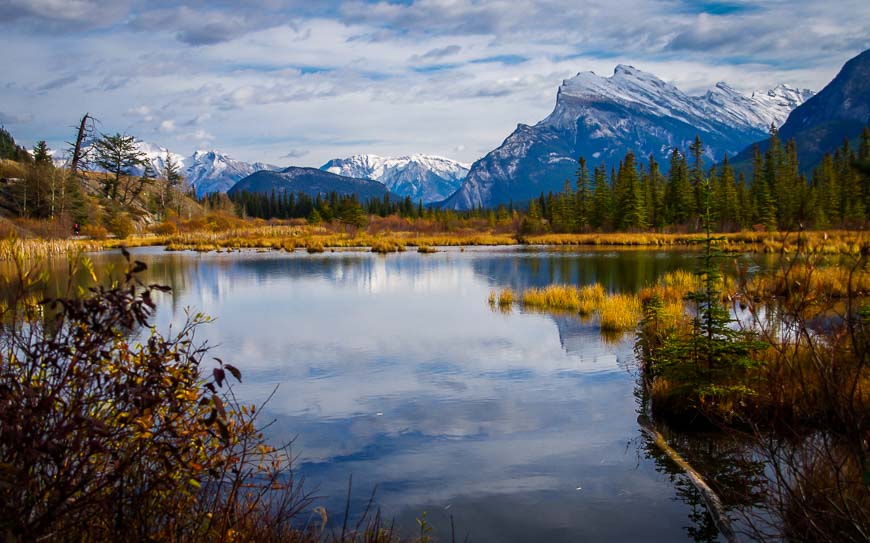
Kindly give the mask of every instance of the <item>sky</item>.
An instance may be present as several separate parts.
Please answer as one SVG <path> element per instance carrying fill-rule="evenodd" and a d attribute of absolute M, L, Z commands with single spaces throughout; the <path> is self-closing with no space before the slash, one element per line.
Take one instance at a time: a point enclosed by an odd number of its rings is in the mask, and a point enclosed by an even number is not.
<path fill-rule="evenodd" d="M 584 70 L 610 76 L 616 64 L 628 64 L 652 73 L 694 95 L 722 80 L 747 94 L 783 83 L 818 91 L 835 76 L 845 61 L 870 47 L 870 2 L 859 0 L 694 1 L 690 0 L 418 0 L 390 1 L 277 0 L 0 0 L 0 123 L 28 148 L 41 138 L 57 150 L 74 136 L 72 127 L 87 111 L 99 121 L 98 129 L 107 133 L 122 132 L 186 155 L 197 149 L 218 149 L 239 160 L 318 167 L 330 159 L 365 153 L 395 156 L 417 153 L 434 154 L 470 163 L 497 147 L 520 123 L 533 124 L 551 112 L 560 81 Z"/>

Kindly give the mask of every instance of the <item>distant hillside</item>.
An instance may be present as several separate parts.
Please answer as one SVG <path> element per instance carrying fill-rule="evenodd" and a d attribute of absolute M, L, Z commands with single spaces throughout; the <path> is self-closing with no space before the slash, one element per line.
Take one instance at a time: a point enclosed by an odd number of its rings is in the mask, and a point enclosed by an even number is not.
<path fill-rule="evenodd" d="M 381 198 L 389 192 L 384 184 L 370 180 L 347 177 L 320 170 L 315 168 L 289 167 L 283 170 L 277 171 L 262 170 L 254 173 L 242 179 L 227 192 L 232 195 L 241 192 L 269 194 L 273 191 L 278 194 L 285 193 L 304 193 L 311 196 L 324 195 L 334 192 L 344 195 L 354 194 L 361 200 L 367 200 L 375 198 Z"/>

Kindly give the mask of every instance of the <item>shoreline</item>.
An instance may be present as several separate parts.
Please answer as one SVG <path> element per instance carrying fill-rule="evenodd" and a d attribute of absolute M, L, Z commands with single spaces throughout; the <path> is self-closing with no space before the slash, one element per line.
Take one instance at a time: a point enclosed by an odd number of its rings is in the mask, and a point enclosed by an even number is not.
<path fill-rule="evenodd" d="M 576 247 L 620 249 L 673 248 L 696 249 L 699 238 L 698 234 L 636 233 L 545 234 L 523 236 L 512 233 L 487 231 L 467 231 L 440 233 L 427 233 L 411 231 L 363 232 L 352 233 L 335 231 L 322 227 L 290 226 L 269 226 L 214 231 L 196 231 L 165 235 L 145 234 L 122 239 L 46 239 L 40 238 L 6 239 L 0 245 L 0 261 L 12 260 L 11 244 L 19 243 L 26 258 L 41 258 L 66 255 L 77 252 L 95 252 L 123 247 L 164 246 L 167 251 L 191 250 L 201 252 L 248 249 L 290 250 L 305 249 L 312 253 L 333 249 L 354 249 L 384 253 L 417 250 L 424 253 L 438 247 L 509 246 Z M 870 241 L 870 231 L 837 231 L 787 232 L 745 232 L 720 234 L 719 250 L 730 253 L 792 253 L 799 248 L 819 254 L 834 255 L 859 255 Z"/>

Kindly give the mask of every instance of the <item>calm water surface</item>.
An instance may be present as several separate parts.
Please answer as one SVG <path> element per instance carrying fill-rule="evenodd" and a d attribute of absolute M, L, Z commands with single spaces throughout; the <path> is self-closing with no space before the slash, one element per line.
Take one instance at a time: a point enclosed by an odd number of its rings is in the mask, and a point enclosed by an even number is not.
<path fill-rule="evenodd" d="M 186 307 L 217 317 L 197 335 L 215 346 L 212 353 L 242 369 L 244 382 L 237 390 L 242 399 L 259 404 L 277 388 L 262 417 L 276 420 L 268 435 L 277 444 L 292 439 L 297 469 L 337 519 L 343 509 L 348 480 L 352 473 L 354 510 L 361 511 L 375 485 L 377 505 L 410 536 L 416 528 L 415 519 L 425 510 L 439 540 L 450 541 L 450 515 L 455 519 L 457 538 L 472 541 L 681 541 L 691 539 L 700 510 L 684 503 L 672 481 L 647 457 L 636 421 L 635 369 L 630 340 L 603 342 L 594 322 L 534 313 L 492 311 L 486 300 L 491 289 L 541 286 L 554 282 L 587 283 L 598 281 L 611 290 L 633 290 L 670 269 L 694 267 L 692 253 L 641 251 L 564 251 L 516 248 L 482 248 L 423 255 L 413 252 L 383 256 L 360 252 L 339 252 L 320 255 L 248 252 L 229 254 L 165 253 L 158 249 L 138 249 L 133 256 L 149 263 L 148 279 L 171 285 L 175 292 L 161 299 L 156 325 L 162 331 L 184 319 Z M 95 255 L 98 265 L 118 260 L 118 255 Z"/>

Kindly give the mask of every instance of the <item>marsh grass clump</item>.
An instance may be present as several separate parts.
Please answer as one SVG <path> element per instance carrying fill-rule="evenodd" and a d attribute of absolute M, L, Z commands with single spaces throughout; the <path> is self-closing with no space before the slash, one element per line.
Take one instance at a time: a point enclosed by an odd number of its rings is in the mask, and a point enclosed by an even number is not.
<path fill-rule="evenodd" d="M 510 309 L 515 300 L 515 295 L 513 291 L 510 287 L 505 287 L 499 292 L 498 299 L 498 306 L 503 309 Z"/>
<path fill-rule="evenodd" d="M 439 251 L 438 250 L 428 245 L 419 245 L 417 249 L 417 253 L 428 254 L 436 253 Z"/>
<path fill-rule="evenodd" d="M 570 285 L 550 285 L 541 289 L 537 288 L 532 288 L 525 290 L 522 294 L 522 302 L 524 306 L 536 308 L 560 311 L 577 311 L 580 304 L 579 289 Z"/>
<path fill-rule="evenodd" d="M 371 242 L 371 252 L 382 254 L 386 254 L 396 252 L 401 252 L 405 251 L 405 243 L 403 242 L 390 239 L 377 239 Z"/>
<path fill-rule="evenodd" d="M 598 313 L 601 330 L 608 332 L 627 331 L 635 329 L 640 321 L 642 315 L 640 299 L 636 295 L 628 294 L 610 294 L 603 299 L 598 309 Z"/>
<path fill-rule="evenodd" d="M 595 283 L 590 285 L 586 285 L 580 288 L 578 295 L 579 299 L 578 312 L 581 316 L 589 316 L 600 307 L 607 294 L 600 283 Z"/>
<path fill-rule="evenodd" d="M 324 246 L 322 242 L 318 240 L 309 240 L 306 244 L 306 249 L 308 253 L 313 254 L 319 253 L 323 253 L 325 250 Z"/>

